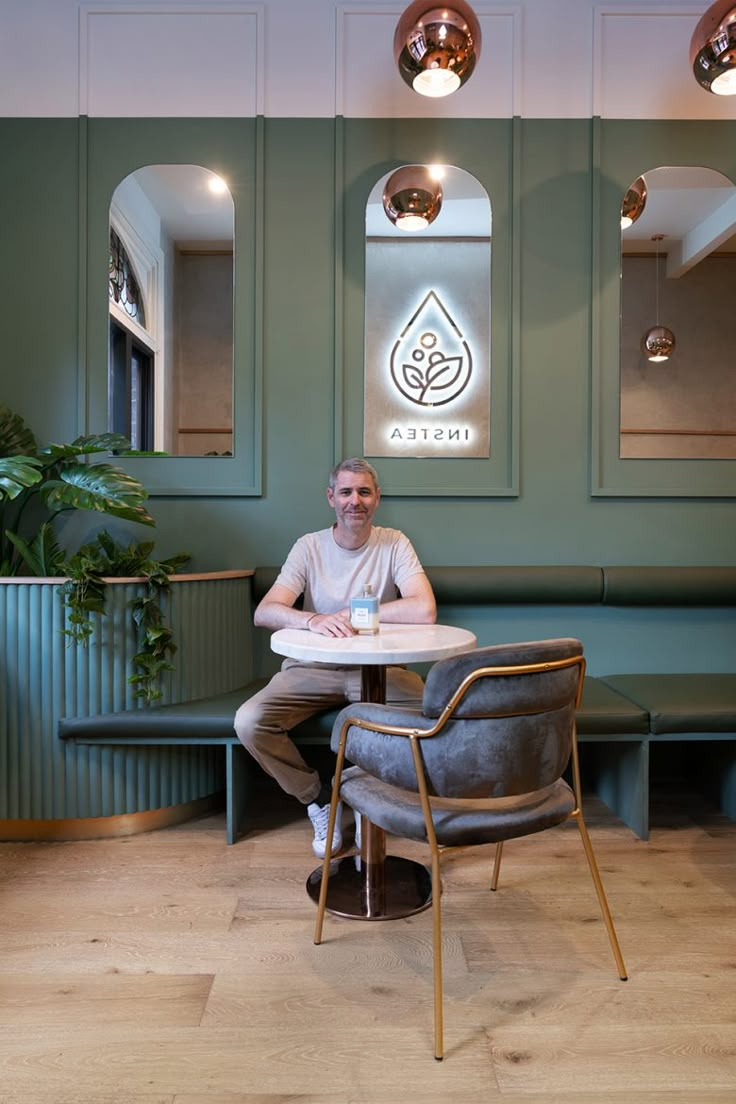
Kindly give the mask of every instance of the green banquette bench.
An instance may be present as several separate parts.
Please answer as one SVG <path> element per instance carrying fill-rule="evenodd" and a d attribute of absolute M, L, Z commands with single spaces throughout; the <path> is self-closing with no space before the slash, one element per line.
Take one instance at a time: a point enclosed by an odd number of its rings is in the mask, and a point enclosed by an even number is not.
<path fill-rule="evenodd" d="M 725 814 L 736 818 L 736 567 L 444 566 L 427 569 L 438 601 L 439 621 L 473 628 L 481 645 L 500 642 L 494 634 L 500 631 L 509 641 L 567 634 L 582 638 L 591 671 L 587 636 L 596 642 L 613 633 L 623 642 L 617 670 L 588 673 L 577 721 L 584 781 L 641 839 L 649 837 L 650 764 L 657 745 L 694 749 L 697 771 Z M 268 674 L 261 671 L 232 690 L 207 698 L 95 716 L 62 718 L 58 737 L 81 744 L 154 746 L 223 745 L 225 760 L 225 789 L 228 844 L 236 841 L 245 821 L 252 761 L 237 740 L 231 724 L 238 705 L 267 682 Z M 662 636 L 647 648 L 648 617 L 663 609 L 716 613 L 723 644 L 718 670 L 703 670 L 701 657 L 693 653 L 693 670 L 662 670 Z M 292 734 L 299 744 L 328 745 L 336 710 L 313 718 L 297 727 Z M 254 606 L 274 581 L 278 568 L 262 567 L 254 572 L 252 600 Z M 688 620 L 663 631 L 681 633 L 687 646 Z M 647 615 L 632 622 L 628 612 L 636 608 Z"/>

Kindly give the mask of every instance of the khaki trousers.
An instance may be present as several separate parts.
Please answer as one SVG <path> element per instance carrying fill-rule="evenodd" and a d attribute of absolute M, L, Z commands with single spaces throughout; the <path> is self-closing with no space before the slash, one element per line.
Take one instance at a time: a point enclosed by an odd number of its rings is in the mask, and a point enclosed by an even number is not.
<path fill-rule="evenodd" d="M 265 771 L 275 779 L 283 790 L 307 804 L 316 799 L 321 787 L 321 782 L 318 772 L 306 764 L 288 733 L 297 724 L 315 714 L 360 700 L 361 681 L 360 668 L 305 664 L 288 659 L 269 684 L 242 705 L 236 713 L 234 727 L 239 740 Z M 424 685 L 419 675 L 399 667 L 387 667 L 386 700 L 394 704 L 421 701 Z"/>

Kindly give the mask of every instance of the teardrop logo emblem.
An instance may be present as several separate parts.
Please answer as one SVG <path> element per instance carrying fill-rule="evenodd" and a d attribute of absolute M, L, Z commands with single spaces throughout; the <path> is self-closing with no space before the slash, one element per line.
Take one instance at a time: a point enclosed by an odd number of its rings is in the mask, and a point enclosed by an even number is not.
<path fill-rule="evenodd" d="M 450 404 L 466 389 L 472 374 L 472 357 L 470 349 L 460 330 L 435 291 L 429 291 L 401 333 L 391 352 L 390 369 L 395 386 L 404 397 L 421 407 L 435 407 Z"/>

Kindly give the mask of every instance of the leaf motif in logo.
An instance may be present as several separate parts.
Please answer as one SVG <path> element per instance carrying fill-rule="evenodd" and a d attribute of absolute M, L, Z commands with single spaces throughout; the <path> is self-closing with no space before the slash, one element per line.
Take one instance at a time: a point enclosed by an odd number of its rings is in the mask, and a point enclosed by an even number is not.
<path fill-rule="evenodd" d="M 432 391 L 445 389 L 454 385 L 458 379 L 463 366 L 463 357 L 435 357 L 427 372 L 427 389 Z"/>
<path fill-rule="evenodd" d="M 402 364 L 404 380 L 410 389 L 417 389 L 421 390 L 425 388 L 425 382 L 424 373 L 415 364 Z"/>

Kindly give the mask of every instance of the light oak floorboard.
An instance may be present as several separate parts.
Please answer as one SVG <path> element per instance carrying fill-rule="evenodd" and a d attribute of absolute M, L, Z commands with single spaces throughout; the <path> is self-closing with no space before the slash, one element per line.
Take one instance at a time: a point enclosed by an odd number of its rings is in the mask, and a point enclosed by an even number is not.
<path fill-rule="evenodd" d="M 9 1027 L 27 1024 L 31 1027 L 55 1027 L 59 1022 L 72 1021 L 77 1028 L 95 1029 L 103 1025 L 118 1024 L 152 1028 L 163 1022 L 184 1027 L 195 1026 L 201 1022 L 212 984 L 213 977 L 194 975 L 121 974 L 117 972 L 100 975 L 55 974 L 51 977 L 34 975 L 3 975 L 0 981 L 0 1026 Z"/>
<path fill-rule="evenodd" d="M 507 845 L 498 893 L 489 892 L 493 848 L 450 853 L 443 858 L 443 933 L 446 1061 L 432 1059 L 432 913 L 376 924 L 327 918 L 322 946 L 313 945 L 315 910 L 303 887 L 313 866 L 308 822 L 298 805 L 264 788 L 259 794 L 247 837 L 228 849 L 221 815 L 141 836 L 66 844 L 0 844 L 0 1104 L 489 1104 L 514 1098 L 540 1104 L 732 1104 L 736 1098 L 736 932 L 734 921 L 736 825 L 686 794 L 668 821 L 666 804 L 648 842 L 639 841 L 598 802 L 587 802 L 587 817 L 630 975 L 628 983 L 619 981 L 575 825 Z M 390 840 L 390 851 L 426 861 L 425 848 Z"/>

